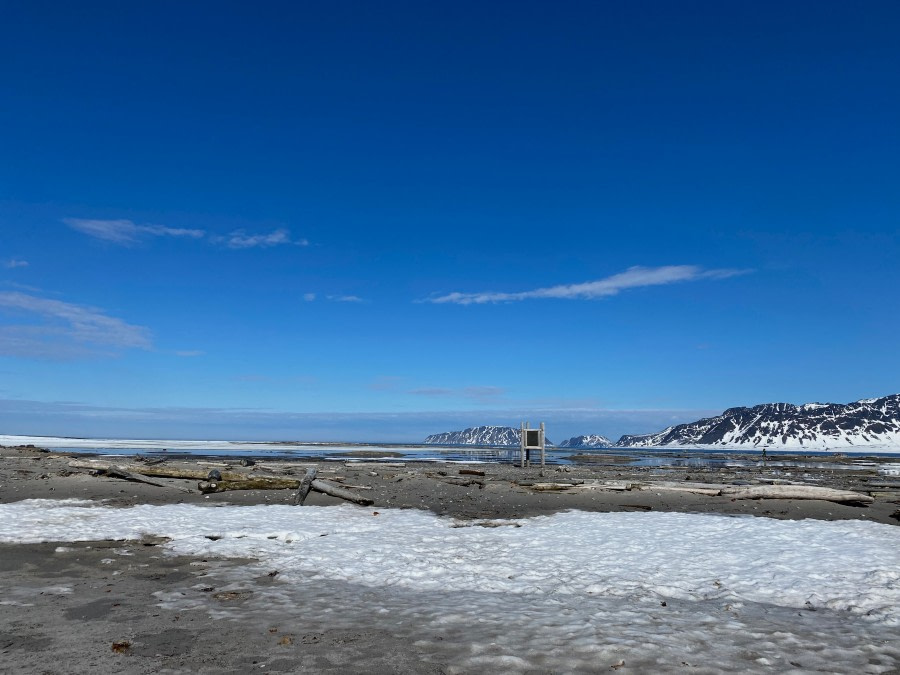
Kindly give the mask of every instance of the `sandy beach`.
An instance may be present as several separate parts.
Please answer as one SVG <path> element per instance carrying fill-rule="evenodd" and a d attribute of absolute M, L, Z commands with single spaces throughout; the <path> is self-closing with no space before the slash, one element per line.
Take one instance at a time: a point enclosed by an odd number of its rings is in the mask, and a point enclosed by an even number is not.
<path fill-rule="evenodd" d="M 837 672 L 898 672 L 900 648 L 891 619 L 870 623 L 853 616 L 854 632 L 843 629 L 849 616 L 827 609 L 799 613 L 762 602 L 733 615 L 732 603 L 712 604 L 673 597 L 654 603 L 657 633 L 673 632 L 668 639 L 645 648 L 627 626 L 600 626 L 606 645 L 584 647 L 591 660 L 565 661 L 566 644 L 553 644 L 553 633 L 536 627 L 534 634 L 491 624 L 491 612 L 475 589 L 453 591 L 464 617 L 471 606 L 468 624 L 421 618 L 413 610 L 431 602 L 427 593 L 321 577 L 304 590 L 287 583 L 289 569 L 270 569 L 262 547 L 259 556 L 216 555 L 215 546 L 196 555 L 181 555 L 161 536 L 0 544 L 0 659 L 9 672 L 37 673 L 108 672 L 332 672 L 337 673 L 570 672 L 690 670 L 694 672 L 809 672 L 832 668 Z M 0 505 L 11 507 L 26 500 L 86 500 L 127 513 L 138 507 L 246 506 L 247 519 L 259 519 L 265 504 L 303 529 L 303 519 L 400 513 L 395 532 L 410 526 L 403 513 L 441 516 L 434 521 L 477 532 L 481 547 L 523 523 L 564 512 L 630 514 L 724 514 L 763 523 L 775 521 L 858 521 L 867 532 L 894 532 L 900 520 L 899 479 L 878 468 L 892 460 L 816 459 L 815 468 L 784 466 L 784 461 L 749 466 L 637 467 L 599 452 L 584 456 L 573 466 L 520 469 L 511 465 L 402 462 L 375 464 L 364 457 L 351 461 L 258 461 L 242 467 L 237 458 L 171 458 L 165 466 L 286 478 L 301 478 L 307 468 L 372 500 L 371 506 L 355 506 L 313 490 L 303 506 L 289 507 L 295 490 L 247 490 L 202 494 L 193 480 L 156 478 L 157 485 L 129 482 L 71 466 L 74 456 L 25 447 L 0 449 Z M 864 505 L 808 499 L 746 499 L 678 490 L 676 483 L 749 486 L 796 483 L 854 491 L 874 500 Z M 680 649 L 679 638 L 701 606 L 710 625 L 739 620 L 752 629 L 729 645 L 697 635 L 685 639 L 692 649 Z M 749 637 L 763 625 L 775 635 L 793 635 L 794 642 Z M 479 647 L 482 632 L 497 631 L 487 647 Z M 135 458 L 98 458 L 101 462 L 134 464 Z M 510 624 L 527 625 L 528 617 L 506 616 Z M 695 645 L 713 641 L 706 654 Z M 435 606 L 447 601 L 446 593 L 433 599 Z M 622 483 L 630 489 L 604 489 Z"/>

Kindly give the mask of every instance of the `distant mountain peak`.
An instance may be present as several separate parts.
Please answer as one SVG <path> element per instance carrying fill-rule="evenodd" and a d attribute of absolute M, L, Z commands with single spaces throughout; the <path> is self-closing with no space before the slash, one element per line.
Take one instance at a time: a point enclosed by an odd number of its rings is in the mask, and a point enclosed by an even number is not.
<path fill-rule="evenodd" d="M 613 447 L 613 442 L 608 438 L 604 436 L 596 434 L 590 435 L 582 435 L 573 437 L 560 443 L 558 447 L 575 448 L 598 447 L 604 448 L 609 447 Z"/>

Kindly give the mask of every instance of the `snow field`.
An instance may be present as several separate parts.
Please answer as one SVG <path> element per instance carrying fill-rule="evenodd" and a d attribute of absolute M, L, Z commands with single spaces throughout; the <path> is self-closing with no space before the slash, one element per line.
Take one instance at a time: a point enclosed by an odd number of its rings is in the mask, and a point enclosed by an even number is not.
<path fill-rule="evenodd" d="M 437 654 L 464 643 L 465 651 L 445 657 L 461 669 L 579 671 L 608 666 L 627 656 L 629 666 L 661 667 L 712 659 L 714 672 L 796 668 L 790 661 L 833 670 L 837 662 L 861 672 L 880 672 L 900 663 L 900 641 L 895 637 L 900 621 L 900 528 L 865 522 L 784 521 L 677 513 L 564 513 L 518 521 L 460 522 L 419 511 L 367 509 L 351 506 L 325 507 L 146 505 L 120 509 L 73 501 L 32 500 L 0 506 L 0 543 L 137 538 L 146 533 L 171 537 L 166 549 L 174 554 L 257 558 L 260 562 L 226 581 L 237 589 L 265 571 L 278 569 L 277 583 L 255 592 L 253 611 L 289 614 L 302 598 L 305 616 L 318 610 L 329 625 L 370 619 L 432 646 Z M 201 592 L 175 588 L 158 594 L 163 605 L 203 609 L 227 618 L 230 610 L 213 606 Z M 352 611 L 331 613 L 335 605 Z"/>

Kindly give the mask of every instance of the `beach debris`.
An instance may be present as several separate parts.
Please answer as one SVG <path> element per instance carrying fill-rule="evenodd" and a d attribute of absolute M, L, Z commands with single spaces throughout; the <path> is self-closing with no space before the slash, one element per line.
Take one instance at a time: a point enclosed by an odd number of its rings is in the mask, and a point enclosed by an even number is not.
<path fill-rule="evenodd" d="M 131 646 L 130 642 L 126 640 L 120 641 L 114 641 L 111 646 L 111 650 L 115 653 L 121 654 L 125 653 L 129 650 Z"/>
<path fill-rule="evenodd" d="M 309 468 L 299 485 L 298 490 L 293 499 L 293 505 L 302 505 L 306 498 L 317 475 L 317 468 Z"/>
<path fill-rule="evenodd" d="M 616 670 L 625 666 L 625 660 L 623 659 L 615 663 L 610 666 L 610 669 Z"/>
<path fill-rule="evenodd" d="M 397 462 L 374 462 L 354 461 L 349 461 L 343 465 L 347 468 L 357 469 L 394 468 L 405 468 L 407 463 Z"/>
<path fill-rule="evenodd" d="M 198 490 L 202 493 L 206 494 L 237 490 L 258 490 L 281 489 L 295 489 L 299 487 L 300 481 L 293 479 L 252 476 L 232 480 L 210 481 L 198 483 Z"/>
<path fill-rule="evenodd" d="M 221 472 L 217 469 L 210 469 L 207 475 L 207 481 L 222 481 L 222 476 Z"/>
<path fill-rule="evenodd" d="M 243 458 L 239 461 L 240 465 L 246 467 L 253 466 L 257 463 L 252 459 L 247 458 Z"/>
<path fill-rule="evenodd" d="M 483 470 L 469 469 L 459 469 L 459 475 L 485 476 L 485 472 Z"/>
<path fill-rule="evenodd" d="M 215 593 L 211 597 L 222 602 L 228 602 L 245 600 L 252 595 L 252 591 L 241 591 L 234 590 L 230 591 L 223 591 Z"/>
<path fill-rule="evenodd" d="M 281 646 L 288 646 L 292 645 L 294 641 L 292 636 L 284 635 L 279 639 L 278 644 Z"/>
<path fill-rule="evenodd" d="M 116 478 L 128 481 L 146 484 L 162 488 L 172 487 L 181 491 L 190 492 L 184 488 L 169 485 L 151 480 L 146 476 L 138 473 L 134 473 L 118 466 L 109 466 L 102 470 L 96 470 L 101 474 L 111 478 Z"/>
<path fill-rule="evenodd" d="M 208 471 L 195 469 L 181 469 L 163 465 L 146 466 L 123 464 L 117 467 L 123 470 L 138 473 L 144 476 L 200 480 L 207 480 Z M 79 459 L 73 459 L 67 463 L 70 468 L 89 469 L 104 472 L 112 465 L 101 460 Z M 247 474 L 232 472 L 222 472 L 222 480 L 239 480 L 247 478 Z"/>
<path fill-rule="evenodd" d="M 330 481 L 315 479 L 311 484 L 312 489 L 318 492 L 342 499 L 364 506 L 369 506 L 375 503 L 373 499 L 362 497 L 339 485 Z"/>
<path fill-rule="evenodd" d="M 762 485 L 749 487 L 729 486 L 723 486 L 722 494 L 737 499 L 782 499 L 819 500 L 849 504 L 868 504 L 874 502 L 874 498 L 868 495 L 852 491 L 809 485 Z"/>
<path fill-rule="evenodd" d="M 585 490 L 607 490 L 626 491 L 630 490 L 682 492 L 707 496 L 725 496 L 735 499 L 791 499 L 818 500 L 849 504 L 868 504 L 875 501 L 873 497 L 862 493 L 846 490 L 800 484 L 756 485 L 734 485 L 665 481 L 655 481 L 635 483 L 586 479 L 566 481 L 557 480 L 552 482 L 518 481 L 517 485 L 537 491 L 574 492 Z"/>

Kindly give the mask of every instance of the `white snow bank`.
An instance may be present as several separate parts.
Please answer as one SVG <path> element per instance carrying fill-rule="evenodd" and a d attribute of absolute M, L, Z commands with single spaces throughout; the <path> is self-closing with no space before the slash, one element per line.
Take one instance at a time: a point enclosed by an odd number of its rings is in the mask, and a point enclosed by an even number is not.
<path fill-rule="evenodd" d="M 375 587 L 396 586 L 414 590 L 477 591 L 485 593 L 674 598 L 688 600 L 717 599 L 760 602 L 796 608 L 819 607 L 842 610 L 900 625 L 900 528 L 873 523 L 775 520 L 676 513 L 592 513 L 576 511 L 518 521 L 507 521 L 508 526 L 482 527 L 413 510 L 373 510 L 347 506 L 294 508 L 287 506 L 206 507 L 188 505 L 138 506 L 129 508 L 85 507 L 83 502 L 29 500 L 0 506 L 0 543 L 138 538 L 144 533 L 169 537 L 174 553 L 260 558 L 284 571 L 284 579 L 322 579 L 347 581 Z M 207 535 L 222 537 L 214 542 Z"/>
<path fill-rule="evenodd" d="M 306 617 L 326 616 L 329 622 L 370 620 L 425 642 L 446 634 L 471 646 L 463 659 L 446 658 L 461 668 L 499 671 L 538 668 L 572 672 L 607 667 L 627 652 L 630 664 L 651 668 L 679 665 L 677 659 L 715 659 L 717 672 L 764 670 L 802 657 L 805 666 L 880 672 L 900 664 L 900 645 L 894 636 L 900 621 L 900 527 L 860 522 L 786 521 L 675 513 L 564 513 L 524 520 L 477 523 L 456 521 L 420 511 L 329 507 L 148 505 L 121 509 L 43 499 L 0 505 L 0 543 L 133 538 L 149 533 L 172 538 L 167 548 L 176 554 L 257 558 L 261 564 L 230 580 L 238 586 L 266 570 L 278 569 L 277 583 L 255 591 L 258 610 L 291 614 L 300 603 Z M 157 595 L 167 605 L 228 614 L 198 591 L 169 588 Z M 329 615 L 336 604 L 350 610 Z M 509 665 L 513 656 L 526 664 Z M 254 609 L 241 606 L 242 617 Z"/>

